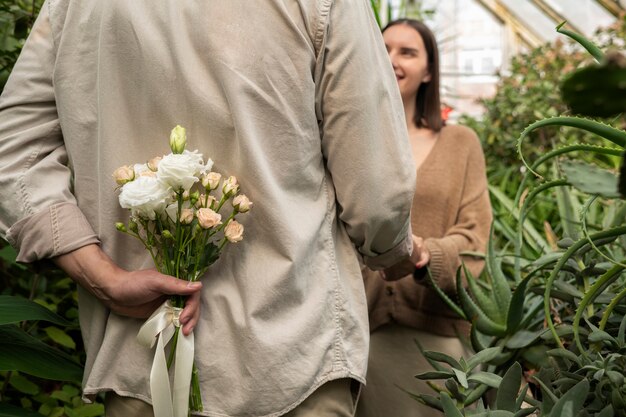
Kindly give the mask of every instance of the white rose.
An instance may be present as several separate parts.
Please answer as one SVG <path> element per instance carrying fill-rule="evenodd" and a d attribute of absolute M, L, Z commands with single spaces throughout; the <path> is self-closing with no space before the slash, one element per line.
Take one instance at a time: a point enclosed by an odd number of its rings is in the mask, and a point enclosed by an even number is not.
<path fill-rule="evenodd" d="M 171 197 L 171 191 L 169 187 L 155 178 L 152 177 L 142 176 L 131 182 L 125 184 L 122 188 L 119 197 L 119 201 L 122 208 L 130 209 L 134 215 L 153 220 L 155 219 L 155 214 L 161 214 L 169 202 Z"/>
<path fill-rule="evenodd" d="M 196 151 L 190 152 L 185 150 L 182 154 L 169 154 L 163 157 L 158 166 L 157 177 L 166 184 L 170 186 L 175 190 L 182 190 L 188 191 L 195 182 L 199 181 L 198 175 L 202 173 L 205 167 L 201 154 Z"/>
<path fill-rule="evenodd" d="M 209 208 L 199 208 L 196 213 L 196 217 L 198 218 L 198 222 L 203 229 L 208 229 L 217 225 L 221 224 L 221 215 L 217 213 Z"/>
<path fill-rule="evenodd" d="M 241 241 L 243 239 L 243 235 L 244 229 L 243 225 L 232 219 L 227 225 L 224 230 L 225 237 L 229 242 L 234 243 Z"/>
<path fill-rule="evenodd" d="M 232 202 L 233 206 L 237 211 L 241 213 L 245 213 L 247 212 L 252 208 L 253 204 L 248 198 L 248 197 L 243 194 L 242 194 L 235 196 Z"/>

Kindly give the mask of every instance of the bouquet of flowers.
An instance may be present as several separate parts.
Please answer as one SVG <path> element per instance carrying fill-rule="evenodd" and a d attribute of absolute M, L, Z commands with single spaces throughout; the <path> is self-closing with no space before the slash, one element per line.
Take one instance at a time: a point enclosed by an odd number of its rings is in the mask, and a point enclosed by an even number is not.
<path fill-rule="evenodd" d="M 211 171 L 214 162 L 210 159 L 205 163 L 202 154 L 186 150 L 186 130 L 177 125 L 170 133 L 170 146 L 172 153 L 151 159 L 147 163 L 120 167 L 112 174 L 120 188 L 119 201 L 121 207 L 131 210 L 128 223 L 116 223 L 117 230 L 139 239 L 151 256 L 158 271 L 190 282 L 197 281 L 219 257 L 220 253 L 227 244 L 242 241 L 244 226 L 235 220 L 236 215 L 248 212 L 253 205 L 245 195 L 239 193 L 239 185 L 234 175 L 222 180 L 221 174 Z M 188 336 L 182 334 L 178 317 L 184 306 L 184 297 L 175 296 L 158 309 L 141 328 L 138 338 L 141 343 L 151 347 L 158 342 L 150 378 L 153 405 L 156 416 L 187 416 L 188 410 L 201 411 L 202 407 L 197 371 L 193 363 L 193 333 Z M 176 366 L 172 399 L 168 370 L 174 361 Z M 166 364 L 164 349 L 171 339 L 172 343 L 169 357 Z M 221 213 L 230 201 L 229 214 L 224 218 Z"/>

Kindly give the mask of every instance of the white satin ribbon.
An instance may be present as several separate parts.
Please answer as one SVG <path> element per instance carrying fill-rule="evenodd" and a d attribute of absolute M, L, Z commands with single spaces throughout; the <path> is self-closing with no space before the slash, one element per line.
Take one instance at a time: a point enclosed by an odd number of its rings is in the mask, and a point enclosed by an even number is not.
<path fill-rule="evenodd" d="M 180 327 L 179 319 L 182 308 L 173 307 L 169 300 L 156 310 L 148 320 L 142 326 L 137 336 L 139 343 L 152 349 L 156 341 L 157 345 L 150 376 L 150 386 L 154 412 L 155 417 L 188 417 L 189 396 L 194 354 L 194 338 L 192 333 L 186 337 L 180 329 L 175 352 L 173 391 L 171 389 L 165 354 L 165 347 L 173 337 L 176 327 Z"/>

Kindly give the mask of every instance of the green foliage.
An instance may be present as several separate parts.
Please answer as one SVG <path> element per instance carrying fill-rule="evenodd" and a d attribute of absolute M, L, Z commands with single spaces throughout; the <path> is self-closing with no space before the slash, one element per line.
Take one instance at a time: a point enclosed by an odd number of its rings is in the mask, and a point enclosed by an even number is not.
<path fill-rule="evenodd" d="M 457 278 L 457 294 L 462 315 L 472 322 L 471 341 L 477 356 L 486 353 L 485 374 L 475 373 L 468 375 L 464 360 L 444 358 L 451 370 L 431 362 L 437 371 L 418 375 L 422 379 L 446 379 L 444 386 L 430 385 L 439 393 L 426 401 L 417 394 L 415 399 L 443 410 L 447 416 L 496 415 L 508 416 L 527 415 L 529 411 L 520 407 L 524 401 L 536 407 L 540 416 L 626 416 L 626 276 L 626 204 L 619 199 L 617 171 L 606 169 L 606 161 L 596 155 L 610 155 L 619 164 L 626 146 L 626 130 L 591 118 L 553 116 L 531 123 L 523 129 L 517 144 L 518 154 L 528 157 L 523 143 L 542 139 L 535 133 L 555 129 L 547 138 L 552 143 L 559 142 L 553 137 L 561 135 L 565 126 L 579 130 L 592 140 L 611 142 L 610 147 L 578 143 L 562 146 L 541 156 L 528 158 L 536 161 L 529 165 L 522 157 L 527 170 L 513 203 L 496 193 L 500 202 L 508 206 L 516 229 L 504 236 L 514 248 L 512 268 L 502 261 L 507 258 L 506 248 L 499 253 L 495 250 L 495 239 L 490 239 L 485 273 L 477 280 L 466 271 L 468 290 L 463 287 L 460 272 Z M 526 225 L 534 220 L 530 215 L 543 195 L 557 190 L 557 198 L 544 201 L 558 216 L 560 239 L 553 228 L 545 228 L 549 245 L 533 248 L 537 253 L 533 260 L 522 258 L 529 240 Z M 476 391 L 497 388 L 495 398 L 487 396 L 472 407 L 464 390 Z M 601 61 L 605 55 L 588 40 L 559 28 L 559 31 L 580 41 Z M 533 395 L 526 398 L 518 396 L 521 378 L 527 381 Z M 621 99 L 606 107 L 625 111 Z M 444 360 L 440 355 L 424 352 L 426 358 Z M 578 154 L 582 150 L 592 151 L 592 156 Z M 536 168 L 545 163 L 541 176 Z M 623 126 L 623 118 L 613 122 Z M 505 230 L 506 223 L 500 223 L 500 230 Z M 572 79 L 565 78 L 565 87 Z M 584 81 L 593 86 L 593 79 Z M 535 181 L 534 188 L 525 188 Z M 596 77 L 603 73 L 589 73 Z"/>
<path fill-rule="evenodd" d="M 30 1 L 22 0 L 0 0 L 0 90 L 2 90 L 34 22 L 43 3 L 43 0 L 34 0 Z"/>
<path fill-rule="evenodd" d="M 78 316 L 75 284 L 60 271 L 47 265 L 23 265 L 15 262 L 16 252 L 5 242 L 0 240 L 0 276 L 3 284 L 0 299 L 0 416 L 75 416 L 86 417 L 104 415 L 104 410 L 101 398 L 95 404 L 83 404 L 80 394 L 80 383 L 83 371 L 84 350 L 77 320 Z"/>

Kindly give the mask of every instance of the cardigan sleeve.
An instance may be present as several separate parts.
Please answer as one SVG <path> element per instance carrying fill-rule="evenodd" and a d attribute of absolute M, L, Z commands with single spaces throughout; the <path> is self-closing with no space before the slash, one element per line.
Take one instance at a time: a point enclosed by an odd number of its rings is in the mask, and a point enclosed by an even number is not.
<path fill-rule="evenodd" d="M 462 256 L 461 252 L 485 252 L 492 218 L 492 213 L 487 184 L 485 160 L 480 143 L 474 133 L 468 152 L 468 159 L 462 187 L 463 192 L 455 224 L 447 230 L 443 237 L 426 239 L 425 243 L 431 255 L 429 266 L 433 279 L 445 292 L 454 292 L 456 283 L 456 272 L 463 261 L 473 276 L 479 276 L 484 265 L 484 260 L 471 256 Z"/>
<path fill-rule="evenodd" d="M 49 10 L 51 3 L 47 0 L 43 6 L 30 35 L 8 80 L 0 100 L 0 194 L 0 235 L 18 250 L 18 261 L 29 262 L 66 253 L 85 245 L 98 242 L 96 235 L 77 205 L 71 190 L 71 172 L 58 118 L 53 81 L 55 57 L 55 47 Z"/>

